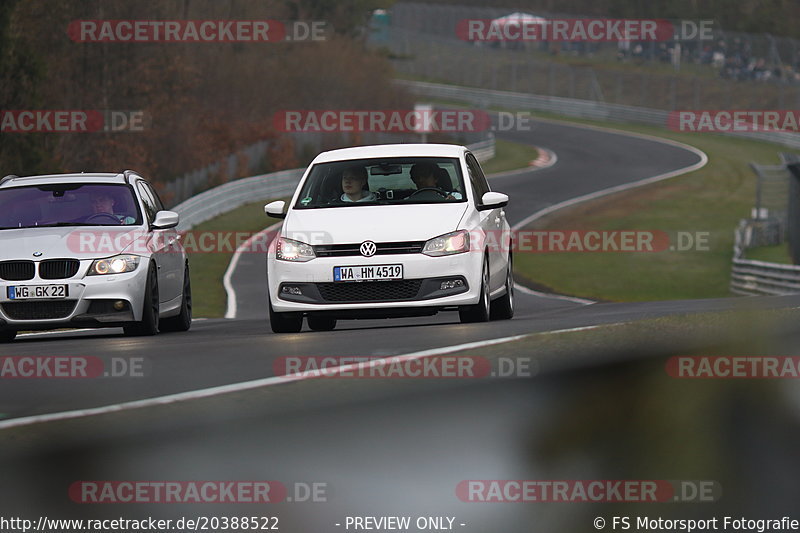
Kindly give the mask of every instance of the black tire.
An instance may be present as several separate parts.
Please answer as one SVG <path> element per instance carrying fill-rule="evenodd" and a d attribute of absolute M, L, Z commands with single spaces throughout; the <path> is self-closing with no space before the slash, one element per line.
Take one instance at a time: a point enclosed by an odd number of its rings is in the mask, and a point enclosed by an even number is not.
<path fill-rule="evenodd" d="M 12 342 L 16 336 L 17 332 L 16 330 L 0 330 L 0 343 Z"/>
<path fill-rule="evenodd" d="M 285 312 L 275 312 L 270 301 L 268 296 L 269 317 L 271 328 L 274 333 L 297 333 L 301 331 L 303 322 L 303 316 L 301 313 Z"/>
<path fill-rule="evenodd" d="M 182 296 L 182 300 L 180 313 L 176 316 L 163 319 L 160 321 L 159 330 L 162 332 L 184 332 L 190 329 L 192 321 L 192 300 L 189 268 L 187 264 L 185 268 Z"/>
<path fill-rule="evenodd" d="M 307 321 L 309 328 L 315 331 L 330 331 L 336 328 L 337 323 L 337 319 L 332 317 L 309 315 Z"/>
<path fill-rule="evenodd" d="M 478 303 L 474 305 L 464 306 L 459 307 L 459 316 L 462 323 L 488 322 L 490 318 L 490 309 L 491 303 L 489 293 L 489 277 L 488 256 L 484 261 L 482 272 L 481 293 L 481 297 Z"/>
<path fill-rule="evenodd" d="M 514 315 L 514 285 L 513 272 L 512 257 L 509 253 L 508 261 L 507 276 L 505 284 L 506 294 L 491 302 L 491 320 L 504 320 L 511 319 Z"/>
<path fill-rule="evenodd" d="M 145 291 L 142 316 L 142 320 L 123 327 L 125 335 L 132 336 L 149 336 L 156 335 L 159 330 L 159 300 L 158 283 L 156 266 L 152 263 L 150 263 Z"/>

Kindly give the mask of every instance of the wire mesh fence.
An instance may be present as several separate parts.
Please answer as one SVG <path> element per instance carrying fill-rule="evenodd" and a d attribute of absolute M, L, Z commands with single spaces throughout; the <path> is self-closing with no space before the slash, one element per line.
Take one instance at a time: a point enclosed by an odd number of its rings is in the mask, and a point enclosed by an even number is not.
<path fill-rule="evenodd" d="M 463 19 L 493 19 L 509 13 L 496 8 L 432 5 L 403 2 L 394 5 L 388 26 L 374 33 L 373 45 L 387 49 L 397 71 L 409 77 L 476 87 L 591 100 L 669 110 L 684 109 L 781 109 L 800 106 L 800 42 L 771 36 L 726 32 L 716 28 L 713 41 L 680 42 L 681 62 L 675 63 L 675 43 L 653 42 L 641 43 L 641 50 L 635 54 L 618 43 L 472 43 L 458 38 L 456 28 Z M 544 14 L 548 17 L 572 17 L 576 15 Z M 674 65 L 680 65 L 681 72 L 676 72 Z"/>

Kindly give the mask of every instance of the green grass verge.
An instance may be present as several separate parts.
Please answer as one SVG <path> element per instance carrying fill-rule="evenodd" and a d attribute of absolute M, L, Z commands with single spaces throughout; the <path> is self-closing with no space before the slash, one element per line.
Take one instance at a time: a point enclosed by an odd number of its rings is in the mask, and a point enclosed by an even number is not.
<path fill-rule="evenodd" d="M 539 154 L 537 149 L 527 144 L 513 142 L 501 140 L 497 140 L 495 157 L 488 161 L 481 164 L 484 173 L 489 174 L 504 172 L 528 167 L 530 162 L 538 158 Z"/>
<path fill-rule="evenodd" d="M 233 254 L 224 252 L 205 253 L 200 251 L 189 254 L 191 274 L 193 301 L 193 313 L 195 317 L 216 318 L 223 317 L 226 309 L 227 299 L 222 280 Z M 193 234 L 197 235 L 202 232 L 257 232 L 275 223 L 278 220 L 267 217 L 264 213 L 263 205 L 269 201 L 261 201 L 245 205 L 197 226 L 191 230 Z M 235 242 L 236 238 L 232 238 L 230 242 Z"/>
<path fill-rule="evenodd" d="M 516 270 L 521 277 L 536 285 L 562 293 L 603 300 L 634 301 L 722 297 L 728 295 L 734 229 L 739 219 L 748 217 L 754 200 L 755 178 L 747 163 L 756 161 L 767 164 L 779 163 L 778 152 L 787 148 L 773 144 L 706 134 L 679 133 L 656 127 L 558 118 L 568 122 L 601 126 L 673 139 L 699 148 L 709 156 L 709 163 L 700 170 L 659 183 L 616 194 L 560 211 L 536 223 L 535 229 L 658 230 L 668 232 L 673 240 L 677 232 L 708 232 L 708 249 L 703 251 L 667 251 L 656 253 L 557 253 L 517 254 Z"/>
<path fill-rule="evenodd" d="M 786 149 L 777 145 L 714 135 L 681 133 L 647 126 L 567 119 L 534 112 L 542 118 L 557 118 L 562 121 L 601 126 L 673 139 L 699 148 L 709 156 L 709 162 L 703 169 L 659 183 L 635 189 L 582 204 L 537 221 L 534 229 L 634 230 L 660 230 L 668 233 L 673 241 L 677 232 L 707 232 L 707 250 L 669 251 L 654 253 L 519 253 L 515 258 L 515 270 L 520 279 L 536 286 L 562 293 L 602 300 L 621 301 L 642 301 L 720 297 L 728 295 L 734 229 L 740 219 L 748 216 L 754 200 L 755 178 L 747 163 L 754 161 L 769 164 L 779 163 L 778 152 Z M 232 254 L 217 253 L 213 254 L 191 254 L 196 316 L 223 317 L 226 299 L 221 280 Z M 271 223 L 261 209 L 263 201 L 239 209 L 199 226 L 197 230 L 258 231 Z M 525 145 L 498 140 L 496 162 L 488 162 L 483 168 L 489 173 L 524 167 L 534 156 Z M 784 262 L 785 250 L 751 250 L 747 257 Z"/>
<path fill-rule="evenodd" d="M 769 246 L 752 248 L 745 251 L 745 259 L 772 262 L 786 264 L 793 264 L 789 251 L 788 244 L 780 244 L 782 245 Z"/>

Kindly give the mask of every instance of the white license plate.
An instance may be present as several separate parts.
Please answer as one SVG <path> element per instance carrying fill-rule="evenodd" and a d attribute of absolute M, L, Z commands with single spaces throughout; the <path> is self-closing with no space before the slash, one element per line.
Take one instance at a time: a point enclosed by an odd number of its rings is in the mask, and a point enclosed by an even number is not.
<path fill-rule="evenodd" d="M 47 299 L 60 299 L 69 297 L 69 285 L 38 285 L 36 286 L 8 286 L 6 295 L 9 300 Z"/>
<path fill-rule="evenodd" d="M 360 281 L 395 280 L 403 279 L 403 265 L 396 264 L 394 265 L 375 265 L 353 266 L 340 266 L 334 267 L 334 282 Z"/>

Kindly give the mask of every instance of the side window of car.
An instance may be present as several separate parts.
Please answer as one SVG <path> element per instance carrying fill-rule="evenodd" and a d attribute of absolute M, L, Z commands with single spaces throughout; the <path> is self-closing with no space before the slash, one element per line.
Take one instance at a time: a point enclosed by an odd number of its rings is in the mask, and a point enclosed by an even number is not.
<path fill-rule="evenodd" d="M 150 196 L 154 199 L 157 212 L 165 210 L 163 204 L 154 188 L 148 183 L 144 182 L 144 184 L 150 193 Z"/>
<path fill-rule="evenodd" d="M 156 205 L 156 201 L 153 197 L 151 192 L 146 184 L 140 181 L 137 185 L 144 207 L 146 216 L 149 222 L 152 223 L 158 210 Z"/>
<path fill-rule="evenodd" d="M 480 203 L 483 194 L 490 191 L 488 183 L 475 157 L 471 153 L 467 153 L 466 160 L 470 176 L 470 180 L 476 199 L 476 203 Z"/>

